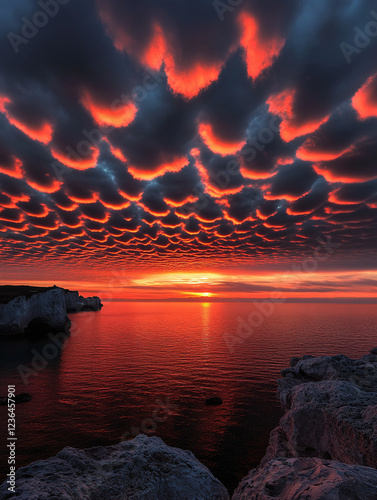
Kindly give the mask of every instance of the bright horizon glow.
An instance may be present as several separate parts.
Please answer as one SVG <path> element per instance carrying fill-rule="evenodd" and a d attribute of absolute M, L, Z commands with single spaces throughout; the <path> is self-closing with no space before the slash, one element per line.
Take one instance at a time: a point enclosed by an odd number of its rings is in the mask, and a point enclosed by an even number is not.
<path fill-rule="evenodd" d="M 320 299 L 329 300 L 338 298 L 377 299 L 377 271 L 327 271 L 310 273 L 289 271 L 284 273 L 279 271 L 252 273 L 230 271 L 216 272 L 160 272 L 139 274 L 113 271 L 88 278 L 66 280 L 61 276 L 50 272 L 44 277 L 37 278 L 30 275 L 25 279 L 4 279 L 0 284 L 16 285 L 49 286 L 55 285 L 72 290 L 77 290 L 84 295 L 99 295 L 103 301 L 120 300 L 198 300 L 202 298 L 208 300 L 223 300 L 281 298 L 285 300 L 298 299 Z"/>

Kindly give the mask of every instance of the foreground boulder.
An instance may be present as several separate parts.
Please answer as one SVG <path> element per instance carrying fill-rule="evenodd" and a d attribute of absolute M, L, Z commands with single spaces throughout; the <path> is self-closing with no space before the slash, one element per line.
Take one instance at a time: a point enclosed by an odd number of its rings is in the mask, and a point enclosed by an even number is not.
<path fill-rule="evenodd" d="M 84 310 L 91 310 L 96 311 L 101 309 L 102 305 L 98 297 L 83 298 L 78 292 L 72 292 L 55 286 L 47 289 L 41 289 L 29 287 L 0 287 L 0 295 L 1 299 L 0 308 L 0 334 L 40 333 L 53 332 L 68 332 L 71 322 L 67 316 L 67 312 L 76 312 Z"/>
<path fill-rule="evenodd" d="M 99 447 L 83 450 L 65 448 L 53 458 L 36 462 L 17 471 L 16 478 L 16 494 L 8 493 L 6 482 L 0 488 L 0 500 L 14 499 L 23 500 L 87 500 L 105 500 L 109 499 L 124 500 L 228 500 L 229 496 L 224 486 L 190 452 L 167 446 L 160 438 L 140 435 L 131 441 L 122 442 L 117 445 L 108 447 Z"/>
<path fill-rule="evenodd" d="M 269 500 L 273 499 L 288 500 L 377 500 L 377 470 L 368 467 L 353 465 L 347 465 L 337 461 L 314 458 L 295 458 L 287 459 L 282 458 L 269 461 L 265 465 L 254 470 L 240 483 L 231 500 Z"/>
<path fill-rule="evenodd" d="M 282 372 L 283 377 L 278 383 L 278 395 L 285 413 L 280 422 L 280 426 L 272 432 L 269 447 L 263 463 L 275 457 L 316 457 L 336 460 L 349 464 L 357 464 L 377 468 L 377 354 L 370 354 L 358 360 L 352 360 L 344 356 L 294 358 L 291 362 L 292 366 Z"/>

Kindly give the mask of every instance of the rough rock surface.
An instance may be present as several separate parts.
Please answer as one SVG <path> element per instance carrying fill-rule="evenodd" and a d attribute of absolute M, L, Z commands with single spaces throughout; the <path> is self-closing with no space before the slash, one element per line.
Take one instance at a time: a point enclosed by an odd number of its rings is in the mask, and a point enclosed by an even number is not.
<path fill-rule="evenodd" d="M 17 471 L 16 478 L 16 494 L 10 493 L 8 496 L 6 482 L 0 488 L 0 500 L 14 499 L 21 500 L 146 500 L 228 500 L 229 496 L 225 488 L 194 456 L 191 452 L 169 447 L 159 438 L 140 435 L 131 441 L 122 442 L 117 445 L 109 447 L 99 447 L 83 450 L 65 448 L 53 458 L 36 462 Z"/>
<path fill-rule="evenodd" d="M 377 500 L 377 470 L 372 468 L 354 465 L 348 465 L 332 460 L 323 460 L 316 458 L 281 458 L 269 461 L 265 465 L 251 471 L 247 477 L 240 483 L 231 500 L 269 500 L 273 498 L 283 500 Z"/>
<path fill-rule="evenodd" d="M 279 425 L 271 434 L 270 444 L 262 465 L 274 457 L 316 457 L 336 460 L 349 464 L 357 464 L 377 468 L 377 354 L 370 354 L 358 360 L 352 360 L 343 355 L 332 356 L 293 358 L 290 367 L 282 372 L 283 377 L 278 383 L 278 395 L 285 413 Z"/>
<path fill-rule="evenodd" d="M 46 330 L 51 331 L 68 331 L 71 323 L 67 315 L 67 311 L 71 312 L 85 310 L 99 310 L 102 306 L 100 299 L 97 297 L 92 297 L 85 299 L 77 293 L 55 287 L 40 292 L 36 292 L 28 295 L 20 295 L 5 303 L 0 303 L 0 334 L 15 334 Z"/>

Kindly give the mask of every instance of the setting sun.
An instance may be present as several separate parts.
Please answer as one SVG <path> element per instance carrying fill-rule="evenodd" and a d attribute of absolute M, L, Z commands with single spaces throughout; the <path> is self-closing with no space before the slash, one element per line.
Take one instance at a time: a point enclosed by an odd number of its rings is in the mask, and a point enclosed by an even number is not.
<path fill-rule="evenodd" d="M 183 292 L 186 296 L 194 298 L 197 297 L 203 297 L 207 298 L 215 296 L 216 294 L 209 292 Z"/>

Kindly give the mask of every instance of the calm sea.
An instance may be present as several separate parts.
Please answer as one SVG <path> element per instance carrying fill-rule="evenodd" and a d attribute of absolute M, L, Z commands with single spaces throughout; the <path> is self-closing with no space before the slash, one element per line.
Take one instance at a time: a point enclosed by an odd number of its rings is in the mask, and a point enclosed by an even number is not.
<path fill-rule="evenodd" d="M 169 445 L 191 450 L 231 491 L 249 469 L 258 465 L 265 452 L 271 430 L 277 425 L 281 413 L 275 394 L 280 370 L 288 366 L 291 357 L 304 354 L 329 355 L 343 353 L 351 357 L 359 357 L 377 345 L 377 311 L 375 305 L 303 304 L 282 304 L 258 326 L 261 318 L 254 315 L 255 305 L 244 303 L 106 303 L 101 312 L 71 314 L 73 335 L 58 353 L 49 340 L 5 339 L 0 340 L 0 396 L 6 396 L 7 384 L 16 384 L 18 393 L 27 392 L 33 395 L 32 401 L 17 406 L 18 467 L 54 455 L 65 446 L 84 447 L 115 444 L 123 438 L 131 438 L 141 432 L 159 436 Z M 31 368 L 36 354 L 48 355 L 47 366 L 28 377 L 29 385 L 24 385 L 18 369 Z M 6 407 L 0 407 L 0 454 L 2 480 L 6 474 L 5 435 Z M 207 397 L 220 396 L 224 405 L 215 407 L 204 405 Z M 231 336 L 238 331 L 244 338 L 233 344 Z M 246 328 L 249 318 L 255 326 Z M 40 358 L 38 368 L 44 362 Z"/>

